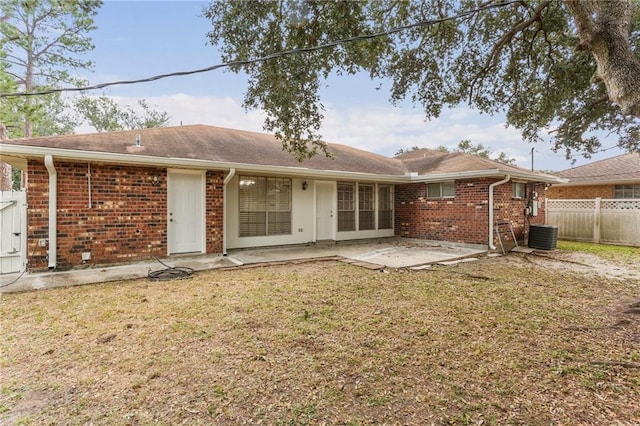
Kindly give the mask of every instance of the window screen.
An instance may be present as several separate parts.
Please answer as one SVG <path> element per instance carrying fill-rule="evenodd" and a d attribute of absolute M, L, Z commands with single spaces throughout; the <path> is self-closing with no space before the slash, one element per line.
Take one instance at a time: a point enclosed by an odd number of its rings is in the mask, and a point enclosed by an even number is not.
<path fill-rule="evenodd" d="M 343 183 L 339 182 L 337 186 L 338 206 L 338 231 L 355 231 L 355 212 L 354 183 Z"/>
<path fill-rule="evenodd" d="M 385 185 L 380 185 L 378 188 L 378 229 L 391 229 L 393 226 L 393 208 L 392 187 Z"/>
<path fill-rule="evenodd" d="M 640 185 L 615 185 L 615 192 L 614 197 L 617 199 L 634 199 L 640 198 Z"/>
<path fill-rule="evenodd" d="M 526 194 L 526 184 L 521 182 L 513 182 L 512 187 L 512 194 L 513 198 L 525 198 Z"/>
<path fill-rule="evenodd" d="M 239 176 L 240 228 L 239 233 L 241 237 L 291 234 L 291 179 L 283 178 L 271 178 L 252 176 Z"/>
<path fill-rule="evenodd" d="M 427 198 L 453 198 L 455 194 L 455 188 L 454 181 L 447 181 L 449 182 L 435 183 L 431 183 L 427 185 Z"/>
<path fill-rule="evenodd" d="M 375 229 L 375 215 L 374 192 L 374 185 L 368 184 L 359 184 L 358 189 L 358 204 L 359 226 L 359 230 L 370 230 Z"/>

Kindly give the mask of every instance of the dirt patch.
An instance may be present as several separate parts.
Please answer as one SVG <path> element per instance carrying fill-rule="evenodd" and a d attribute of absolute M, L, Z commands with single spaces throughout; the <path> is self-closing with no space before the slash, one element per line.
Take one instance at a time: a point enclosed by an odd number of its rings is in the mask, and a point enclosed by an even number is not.
<path fill-rule="evenodd" d="M 553 270 L 570 272 L 592 276 L 600 276 L 605 278 L 623 280 L 640 280 L 640 258 L 636 264 L 630 262 L 626 263 L 614 262 L 593 254 L 558 250 L 552 250 L 550 251 L 535 251 L 532 253 L 510 253 L 507 257 L 507 261 L 515 266 L 528 266 L 532 265 Z"/>

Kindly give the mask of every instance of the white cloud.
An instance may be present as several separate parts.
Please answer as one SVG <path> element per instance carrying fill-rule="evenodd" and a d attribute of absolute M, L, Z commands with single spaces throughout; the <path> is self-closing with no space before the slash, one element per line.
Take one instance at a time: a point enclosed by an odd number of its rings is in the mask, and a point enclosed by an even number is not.
<path fill-rule="evenodd" d="M 475 144 L 481 143 L 497 154 L 502 151 L 517 160 L 520 165 L 526 162 L 530 146 L 524 143 L 518 131 L 512 128 L 505 128 L 504 123 L 499 123 L 468 110 L 445 110 L 439 119 L 426 122 L 421 111 L 394 108 L 390 107 L 336 109 L 327 111 L 323 134 L 326 140 L 345 144 L 387 155 L 392 155 L 402 148 L 420 147 L 435 148 L 442 145 L 451 149 L 456 148 L 459 141 L 469 139 Z"/>
<path fill-rule="evenodd" d="M 175 94 L 163 96 L 153 96 L 144 98 L 153 109 L 166 112 L 172 117 L 168 125 L 174 126 L 192 124 L 203 124 L 261 132 L 264 114 L 258 111 L 245 111 L 240 103 L 229 97 L 218 97 L 206 96 L 200 97 L 183 94 Z M 130 106 L 136 110 L 140 98 L 113 96 L 109 97 L 121 106 Z M 91 133 L 95 130 L 86 124 L 76 129 L 77 133 Z"/>
<path fill-rule="evenodd" d="M 240 102 L 228 97 L 219 97 L 207 96 L 199 97 L 183 94 L 174 94 L 174 95 L 150 97 L 146 98 L 149 104 L 160 110 L 168 112 L 172 117 L 171 124 L 176 125 L 185 124 L 203 124 L 261 132 L 265 114 L 259 111 L 245 111 Z M 135 103 L 138 101 L 133 99 L 130 103 Z"/>
<path fill-rule="evenodd" d="M 523 142 L 518 130 L 506 127 L 499 119 L 481 115 L 467 109 L 444 110 L 438 120 L 426 121 L 421 110 L 409 108 L 397 108 L 390 105 L 377 107 L 327 107 L 321 132 L 324 140 L 351 146 L 392 157 L 401 148 L 421 147 L 436 148 L 441 144 L 453 150 L 462 139 L 469 139 L 475 144 L 481 143 L 495 153 L 504 152 L 511 158 L 515 158 L 518 165 L 527 169 L 530 165 L 530 150 L 532 146 Z M 172 117 L 170 125 L 204 124 L 259 132 L 263 132 L 264 111 L 245 111 L 240 102 L 232 97 L 198 96 L 179 93 L 170 95 L 146 97 L 147 102 L 155 109 L 168 112 Z M 569 166 L 558 156 L 537 155 L 536 168 L 541 168 L 561 170 Z M 127 97 L 111 97 L 120 105 L 136 106 L 139 98 Z M 76 130 L 79 134 L 94 131 L 86 125 Z M 538 146 L 543 153 L 549 150 Z"/>

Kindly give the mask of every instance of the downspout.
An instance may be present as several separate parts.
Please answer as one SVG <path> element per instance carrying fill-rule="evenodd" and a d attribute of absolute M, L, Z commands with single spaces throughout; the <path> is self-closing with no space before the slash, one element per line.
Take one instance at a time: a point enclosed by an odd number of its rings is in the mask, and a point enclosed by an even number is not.
<path fill-rule="evenodd" d="M 48 262 L 48 268 L 51 270 L 55 269 L 57 265 L 57 173 L 53 161 L 53 157 L 50 155 L 45 155 L 44 162 L 46 168 L 49 174 L 49 218 L 48 227 L 49 239 Z"/>
<path fill-rule="evenodd" d="M 488 202 L 489 206 L 488 214 L 489 218 L 488 237 L 488 245 L 490 250 L 494 250 L 497 248 L 493 242 L 494 224 L 493 195 L 493 191 L 494 187 L 506 183 L 510 180 L 510 176 L 508 173 L 504 179 L 493 183 L 489 185 L 489 195 Z"/>
<path fill-rule="evenodd" d="M 233 178 L 235 176 L 236 170 L 235 168 L 231 168 L 228 174 L 224 179 L 223 184 L 223 237 L 222 248 L 223 256 L 227 256 L 227 185 Z"/>

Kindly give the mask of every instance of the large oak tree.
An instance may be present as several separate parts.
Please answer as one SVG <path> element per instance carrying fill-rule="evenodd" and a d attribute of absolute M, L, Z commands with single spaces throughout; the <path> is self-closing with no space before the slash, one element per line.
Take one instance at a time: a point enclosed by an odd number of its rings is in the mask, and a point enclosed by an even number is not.
<path fill-rule="evenodd" d="M 616 144 L 629 151 L 640 149 L 640 6 L 638 0 L 535 0 L 519 1 L 485 0 L 362 1 L 290 0 L 266 1 L 237 1 L 212 2 L 203 12 L 213 23 L 208 38 L 221 49 L 223 61 L 246 61 L 284 51 L 303 49 L 366 34 L 383 33 L 392 28 L 408 28 L 385 35 L 341 43 L 333 47 L 284 55 L 263 61 L 245 63 L 231 68 L 236 72 L 247 72 L 249 82 L 243 105 L 248 108 L 263 108 L 267 114 L 265 128 L 282 139 L 284 147 L 302 159 L 325 149 L 319 133 L 324 113 L 318 90 L 332 74 L 368 72 L 372 79 L 391 80 L 390 98 L 395 103 L 408 99 L 422 106 L 427 118 L 438 117 L 443 108 L 467 104 L 485 114 L 505 113 L 508 124 L 521 130 L 524 139 L 531 142 L 540 141 L 550 132 L 554 150 L 565 150 L 568 156 L 576 152 L 591 153 L 601 148 L 600 134 L 617 134 Z"/>

